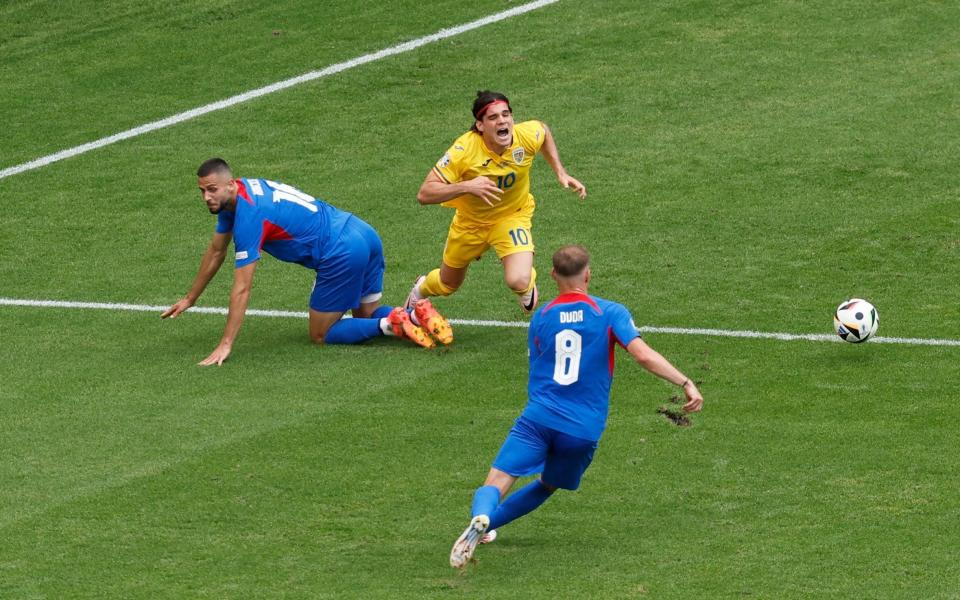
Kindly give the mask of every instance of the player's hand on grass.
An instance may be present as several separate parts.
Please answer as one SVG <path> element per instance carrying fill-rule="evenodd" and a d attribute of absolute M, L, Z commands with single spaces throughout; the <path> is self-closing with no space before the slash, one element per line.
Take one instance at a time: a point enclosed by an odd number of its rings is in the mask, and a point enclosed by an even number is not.
<path fill-rule="evenodd" d="M 688 380 L 686 384 L 684 385 L 683 390 L 687 400 L 683 407 L 684 412 L 699 412 L 702 408 L 704 400 L 700 392 L 696 386 L 692 381 Z"/>
<path fill-rule="evenodd" d="M 584 185 L 578 180 L 564 173 L 564 174 L 558 177 L 559 183 L 566 189 L 571 189 L 576 192 L 581 200 L 585 199 L 587 193 Z"/>
<path fill-rule="evenodd" d="M 217 347 L 209 356 L 198 364 L 201 366 L 207 366 L 215 364 L 220 367 L 229 356 L 231 352 L 231 346 L 220 343 Z"/>
<path fill-rule="evenodd" d="M 183 298 L 161 314 L 161 318 L 174 318 L 194 305 L 193 302 L 185 298 Z"/>
<path fill-rule="evenodd" d="M 484 176 L 477 176 L 476 178 L 467 181 L 462 184 L 466 192 L 477 197 L 492 207 L 494 203 L 500 201 L 503 191 L 498 187 L 488 178 Z"/>

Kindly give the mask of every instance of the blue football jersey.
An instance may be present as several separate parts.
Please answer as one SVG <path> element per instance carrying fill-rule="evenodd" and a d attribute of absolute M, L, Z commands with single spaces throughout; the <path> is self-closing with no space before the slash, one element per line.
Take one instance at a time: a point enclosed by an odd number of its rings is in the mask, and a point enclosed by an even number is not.
<path fill-rule="evenodd" d="M 629 311 L 618 303 L 580 293 L 565 293 L 536 312 L 531 322 L 528 335 L 529 367 L 528 402 L 523 416 L 547 427 L 587 440 L 599 440 L 606 424 L 614 365 L 614 351 L 617 344 L 625 347 L 639 335 Z"/>
<path fill-rule="evenodd" d="M 282 261 L 300 264 L 313 269 L 318 267 L 328 246 L 338 239 L 346 222 L 352 215 L 288 185 L 263 179 L 245 179 L 237 179 L 238 191 L 236 210 L 219 212 L 216 230 L 219 234 L 232 232 L 236 254 L 235 266 L 239 268 L 259 260 L 262 250 Z"/>

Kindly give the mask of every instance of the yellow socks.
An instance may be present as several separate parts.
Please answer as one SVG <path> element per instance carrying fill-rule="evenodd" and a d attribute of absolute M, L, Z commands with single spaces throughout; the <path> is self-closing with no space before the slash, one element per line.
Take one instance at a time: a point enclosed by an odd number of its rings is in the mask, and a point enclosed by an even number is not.
<path fill-rule="evenodd" d="M 420 286 L 419 292 L 422 297 L 439 296 L 448 296 L 455 292 L 457 288 L 450 287 L 443 283 L 440 277 L 440 269 L 435 269 L 427 274 L 426 278 Z"/>

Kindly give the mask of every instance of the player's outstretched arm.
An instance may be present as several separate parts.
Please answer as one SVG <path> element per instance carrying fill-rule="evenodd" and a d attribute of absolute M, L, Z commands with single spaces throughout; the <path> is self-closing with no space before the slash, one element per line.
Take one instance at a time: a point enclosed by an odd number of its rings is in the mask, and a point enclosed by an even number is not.
<path fill-rule="evenodd" d="M 692 380 L 685 376 L 664 357 L 645 343 L 640 337 L 631 340 L 626 349 L 636 361 L 648 371 L 669 382 L 682 387 L 687 400 L 682 409 L 688 412 L 696 412 L 701 410 L 704 400 L 700 392 Z"/>
<path fill-rule="evenodd" d="M 202 257 L 198 273 L 188 293 L 180 300 L 161 314 L 161 318 L 174 318 L 195 304 L 197 300 L 218 271 L 224 261 L 231 237 L 231 233 L 215 233 L 210 244 Z"/>
<path fill-rule="evenodd" d="M 499 188 L 489 179 L 483 176 L 479 176 L 475 178 L 464 182 L 448 183 L 431 170 L 427 175 L 418 192 L 417 199 L 420 204 L 425 205 L 441 203 L 465 194 L 469 194 L 475 196 L 490 206 L 494 206 L 496 202 L 500 201 L 503 191 Z"/>
<path fill-rule="evenodd" d="M 225 330 L 220 342 L 213 352 L 205 359 L 197 364 L 204 366 L 215 364 L 219 366 L 229 357 L 232 347 L 241 327 L 248 304 L 253 277 L 257 262 L 254 262 L 239 268 L 235 269 L 234 283 L 231 292 L 230 302 Z"/>
<path fill-rule="evenodd" d="M 579 181 L 568 174 L 562 164 L 559 155 L 555 141 L 550 129 L 545 123 L 542 123 L 545 131 L 545 139 L 540 151 L 556 175 L 561 186 L 567 189 L 571 189 L 576 192 L 581 199 L 585 199 L 587 193 L 584 185 Z"/>

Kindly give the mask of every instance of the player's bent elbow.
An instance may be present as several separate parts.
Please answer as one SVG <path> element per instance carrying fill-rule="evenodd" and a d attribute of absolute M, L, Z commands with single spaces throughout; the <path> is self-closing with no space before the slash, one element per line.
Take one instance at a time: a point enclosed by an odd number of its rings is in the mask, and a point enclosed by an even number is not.
<path fill-rule="evenodd" d="M 660 355 L 638 338 L 627 347 L 628 351 L 636 362 L 645 368 L 649 369 Z"/>
<path fill-rule="evenodd" d="M 652 357 L 648 356 L 639 356 L 641 357 L 634 356 L 635 361 L 642 367 L 648 371 L 652 371 L 655 367 L 655 362 Z"/>
<path fill-rule="evenodd" d="M 453 184 L 449 184 L 439 181 L 431 180 L 423 183 L 419 189 L 417 195 L 417 201 L 422 205 L 430 205 L 444 202 L 446 198 L 450 198 L 447 193 L 455 189 L 449 186 Z"/>

